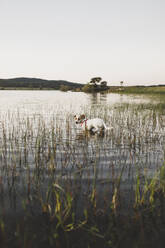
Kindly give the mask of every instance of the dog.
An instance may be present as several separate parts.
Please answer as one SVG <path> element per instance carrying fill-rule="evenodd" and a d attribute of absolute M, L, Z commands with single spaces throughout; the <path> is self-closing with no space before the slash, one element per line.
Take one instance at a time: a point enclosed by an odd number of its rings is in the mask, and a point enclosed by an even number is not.
<path fill-rule="evenodd" d="M 86 119 L 86 118 L 84 114 L 80 115 L 75 115 L 74 118 L 76 124 L 80 124 L 83 130 L 86 131 L 91 131 L 93 133 L 99 133 L 105 131 L 106 129 L 109 130 L 113 128 L 111 128 L 106 126 L 106 125 L 103 120 L 99 118 L 89 119 L 90 120 Z"/>

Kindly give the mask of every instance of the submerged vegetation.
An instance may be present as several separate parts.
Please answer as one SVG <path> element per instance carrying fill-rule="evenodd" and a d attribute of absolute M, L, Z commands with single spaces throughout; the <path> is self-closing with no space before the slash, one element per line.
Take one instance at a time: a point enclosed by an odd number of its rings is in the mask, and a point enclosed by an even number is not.
<path fill-rule="evenodd" d="M 163 104 L 156 105 L 146 104 L 135 105 L 131 104 L 125 104 L 112 106 L 99 104 L 83 107 L 82 112 L 90 118 L 97 117 L 103 118 L 108 126 L 112 126 L 113 130 L 107 132 L 102 136 L 85 133 L 75 127 L 71 111 L 65 111 L 59 108 L 54 110 L 50 116 L 46 113 L 28 113 L 19 111 L 11 112 L 0 112 L 0 227 L 0 247 L 84 247 L 153 247 L 158 246 L 163 248 L 165 233 L 165 132 L 165 109 Z"/>

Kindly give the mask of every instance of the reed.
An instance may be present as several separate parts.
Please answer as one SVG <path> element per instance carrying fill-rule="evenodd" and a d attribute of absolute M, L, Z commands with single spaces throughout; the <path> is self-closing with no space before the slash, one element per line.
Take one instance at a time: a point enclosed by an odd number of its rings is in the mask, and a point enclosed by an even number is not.
<path fill-rule="evenodd" d="M 24 115 L 20 112 L 14 112 L 0 113 L 0 201 L 0 222 L 1 244 L 5 247 L 12 245 L 16 247 L 93 247 L 121 247 L 123 241 L 127 245 L 130 241 L 133 247 L 138 247 L 139 243 L 144 244 L 147 239 L 147 232 L 151 229 L 155 236 L 164 228 L 163 222 L 164 218 L 165 180 L 164 158 L 165 146 L 165 117 L 164 107 L 153 105 L 136 105 L 125 104 L 113 106 L 104 105 L 85 107 L 81 110 L 90 118 L 97 117 L 103 118 L 108 126 L 112 126 L 113 130 L 105 132 L 104 136 L 85 134 L 75 126 L 72 115 L 68 112 L 59 110 L 53 115 L 46 118 L 41 114 Z M 10 211 L 13 215 L 9 226 L 6 218 Z M 131 237 L 133 230 L 136 234 L 135 243 Z M 141 230 L 140 242 L 137 230 Z M 130 234 L 130 240 L 126 235 Z"/>

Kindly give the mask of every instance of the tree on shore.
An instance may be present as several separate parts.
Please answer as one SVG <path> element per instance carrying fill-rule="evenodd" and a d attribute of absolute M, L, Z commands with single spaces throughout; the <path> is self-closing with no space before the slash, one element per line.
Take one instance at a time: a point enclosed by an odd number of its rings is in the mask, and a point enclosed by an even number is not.
<path fill-rule="evenodd" d="M 102 81 L 102 78 L 100 77 L 95 77 L 91 79 L 90 82 L 85 85 L 82 89 L 82 91 L 86 92 L 90 92 L 90 93 L 94 92 L 98 92 L 101 91 L 106 90 L 108 86 L 107 87 L 107 83 L 106 81 Z"/>
<path fill-rule="evenodd" d="M 103 81 L 100 83 L 101 87 L 107 87 L 107 81 Z"/>
<path fill-rule="evenodd" d="M 120 81 L 120 86 L 122 87 L 124 83 L 124 81 Z"/>
<path fill-rule="evenodd" d="M 103 79 L 100 77 L 95 77 L 90 80 L 90 84 L 96 85 L 97 87 L 97 83 L 101 83 L 99 82 Z"/>

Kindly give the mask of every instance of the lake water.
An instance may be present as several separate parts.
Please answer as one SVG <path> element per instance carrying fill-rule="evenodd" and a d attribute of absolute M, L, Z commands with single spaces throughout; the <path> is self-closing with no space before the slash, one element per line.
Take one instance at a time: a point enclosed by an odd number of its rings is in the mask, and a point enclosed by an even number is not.
<path fill-rule="evenodd" d="M 87 94 L 79 92 L 39 91 L 0 91 L 0 138 L 1 186 L 3 183 L 3 190 L 9 191 L 13 187 L 17 192 L 17 199 L 27 191 L 28 183 L 34 183 L 34 189 L 31 189 L 34 194 L 36 181 L 39 180 L 44 194 L 50 182 L 56 180 L 63 188 L 71 184 L 73 189 L 79 189 L 79 194 L 81 197 L 81 204 L 83 195 L 89 193 L 94 182 L 99 193 L 104 194 L 110 194 L 117 180 L 121 175 L 121 189 L 124 193 L 127 199 L 133 194 L 133 190 L 137 175 L 140 175 L 142 182 L 144 177 L 152 178 L 164 163 L 165 151 L 165 114 L 163 109 L 158 110 L 154 107 L 159 103 L 159 100 L 152 100 L 148 97 L 140 96 L 130 96 L 115 94 Z M 87 118 L 101 117 L 108 126 L 114 127 L 111 131 L 107 131 L 102 135 L 97 135 L 85 134 L 80 127 L 75 124 L 73 116 L 77 113 L 86 114 Z M 9 211 L 14 207 L 8 204 L 8 199 L 4 200 L 4 204 Z M 17 206 L 21 204 L 18 199 Z M 37 177 L 39 172 L 39 179 Z"/>
<path fill-rule="evenodd" d="M 110 105 L 128 103 L 145 103 L 149 102 L 149 99 L 137 96 L 128 96 L 116 94 L 87 94 L 79 92 L 69 92 L 65 93 L 60 91 L 17 91 L 10 90 L 12 91 L 8 91 L 2 90 L 4 91 L 0 91 L 0 108 L 1 112 L 14 111 L 14 112 L 19 111 L 19 112 L 39 114 L 46 114 L 46 116 L 49 111 L 50 116 L 53 111 L 64 110 L 74 113 L 78 112 L 79 113 L 84 106 L 95 105 L 106 104 Z"/>

